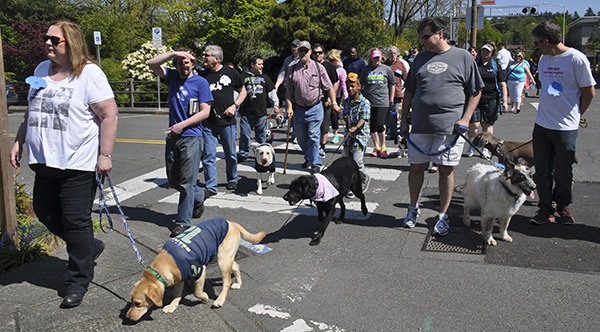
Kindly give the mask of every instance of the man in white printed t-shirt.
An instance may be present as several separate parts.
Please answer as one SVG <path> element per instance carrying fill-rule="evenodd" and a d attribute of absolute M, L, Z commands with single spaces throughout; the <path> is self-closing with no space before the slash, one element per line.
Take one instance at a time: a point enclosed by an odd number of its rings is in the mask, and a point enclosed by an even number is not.
<path fill-rule="evenodd" d="M 508 66 L 508 65 L 513 59 L 511 54 L 510 51 L 505 48 L 505 44 L 504 43 L 500 43 L 498 44 L 499 50 L 497 56 L 498 63 L 499 63 L 502 69 L 502 70 L 506 70 Z"/>
<path fill-rule="evenodd" d="M 539 64 L 539 77 L 543 88 L 540 92 L 540 101 L 536 117 L 533 138 L 535 170 L 534 179 L 536 183 L 539 197 L 539 210 L 531 220 L 532 223 L 540 225 L 555 221 L 555 212 L 558 213 L 558 221 L 564 224 L 574 224 L 574 219 L 569 212 L 569 205 L 572 201 L 572 165 L 575 161 L 576 140 L 581 117 L 588 108 L 595 94 L 595 82 L 590 69 L 590 64 L 585 55 L 576 49 L 567 47 L 562 43 L 561 28 L 554 23 L 544 22 L 537 25 L 531 32 L 535 46 L 542 54 Z M 552 201 L 556 202 L 557 211 L 553 209 Z"/>

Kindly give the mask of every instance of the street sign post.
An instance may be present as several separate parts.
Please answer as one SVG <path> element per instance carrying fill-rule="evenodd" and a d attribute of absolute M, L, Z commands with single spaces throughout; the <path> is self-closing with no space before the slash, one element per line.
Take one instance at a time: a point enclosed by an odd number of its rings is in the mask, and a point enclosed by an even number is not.
<path fill-rule="evenodd" d="M 95 31 L 93 32 L 94 38 L 94 42 L 96 49 L 96 55 L 98 63 L 98 64 L 101 68 L 100 50 L 101 40 L 101 32 L 99 31 Z"/>
<path fill-rule="evenodd" d="M 153 44 L 156 49 L 156 53 L 158 54 L 159 50 L 162 46 L 162 28 L 158 27 L 153 27 L 152 30 L 152 36 Z M 158 77 L 157 84 L 157 91 L 158 109 L 160 112 L 161 108 L 160 87 L 160 77 Z"/>

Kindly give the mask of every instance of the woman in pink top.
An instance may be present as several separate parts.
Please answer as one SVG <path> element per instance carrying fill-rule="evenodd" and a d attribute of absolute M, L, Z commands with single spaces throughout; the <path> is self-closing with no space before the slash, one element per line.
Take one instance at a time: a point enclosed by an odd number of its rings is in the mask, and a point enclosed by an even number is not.
<path fill-rule="evenodd" d="M 328 61 L 336 67 L 339 83 L 338 88 L 336 92 L 336 97 L 338 104 L 341 104 L 344 100 L 348 98 L 348 93 L 346 85 L 347 74 L 343 66 L 341 59 L 341 51 L 337 49 L 331 49 L 328 54 Z M 339 119 L 339 114 L 335 112 L 332 112 L 331 117 L 331 126 L 333 130 L 333 134 L 332 143 L 336 145 L 339 141 L 338 133 L 339 125 L 338 121 Z"/>

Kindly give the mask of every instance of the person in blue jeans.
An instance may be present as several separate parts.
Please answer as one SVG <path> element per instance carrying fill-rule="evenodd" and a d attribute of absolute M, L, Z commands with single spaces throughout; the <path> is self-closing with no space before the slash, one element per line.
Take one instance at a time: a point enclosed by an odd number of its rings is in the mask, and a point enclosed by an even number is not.
<path fill-rule="evenodd" d="M 204 152 L 202 158 L 202 163 L 204 167 L 205 186 L 208 195 L 212 196 L 218 192 L 218 186 L 216 160 L 216 150 L 218 142 L 222 144 L 225 158 L 227 182 L 226 189 L 235 191 L 237 187 L 237 156 L 235 143 L 236 137 L 236 111 L 245 99 L 247 94 L 240 75 L 235 69 L 223 65 L 223 52 L 221 47 L 216 45 L 208 45 L 203 52 L 203 65 L 205 69 L 199 74 L 208 81 L 214 100 L 211 106 L 210 114 L 204 125 L 203 135 L 204 139 Z M 234 97 L 234 92 L 239 93 Z"/>
<path fill-rule="evenodd" d="M 340 113 L 341 109 L 337 103 L 335 96 L 335 92 L 332 88 L 332 84 L 323 65 L 310 59 L 311 47 L 309 41 L 301 41 L 298 46 L 299 61 L 289 67 L 286 80 L 286 114 L 293 119 L 293 127 L 299 144 L 304 154 L 305 161 L 301 168 L 310 168 L 314 172 L 321 172 L 322 162 L 319 153 L 321 126 L 324 116 L 324 112 L 321 98 L 326 91 L 333 102 L 333 110 Z"/>
<path fill-rule="evenodd" d="M 194 72 L 195 58 L 190 49 L 181 48 L 175 51 L 161 54 L 146 62 L 150 68 L 167 84 L 169 92 L 168 98 L 169 104 L 169 126 L 166 140 L 165 155 L 167 177 L 170 185 L 180 192 L 176 221 L 170 236 L 174 237 L 180 234 L 191 226 L 192 218 L 199 218 L 204 210 L 204 191 L 196 185 L 203 141 L 202 121 L 208 117 L 213 98 L 207 81 Z M 162 64 L 172 59 L 176 69 L 165 68 Z"/>
<path fill-rule="evenodd" d="M 239 148 L 237 157 L 238 162 L 242 162 L 249 157 L 249 151 L 251 132 L 254 128 L 256 142 L 261 143 L 266 143 L 267 105 L 267 100 L 270 100 L 273 106 L 273 112 L 279 112 L 279 100 L 273 83 L 269 77 L 262 72 L 264 65 L 264 59 L 259 55 L 254 55 L 250 57 L 250 66 L 242 75 L 242 79 L 247 92 L 247 96 L 240 108 L 240 129 Z"/>

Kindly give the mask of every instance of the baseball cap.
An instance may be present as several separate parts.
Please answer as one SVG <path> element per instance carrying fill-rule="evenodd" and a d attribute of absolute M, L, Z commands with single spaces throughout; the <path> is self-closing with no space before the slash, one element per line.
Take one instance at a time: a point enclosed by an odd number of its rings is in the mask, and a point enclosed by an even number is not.
<path fill-rule="evenodd" d="M 373 50 L 371 53 L 371 58 L 382 57 L 382 54 L 380 50 Z"/>
<path fill-rule="evenodd" d="M 300 42 L 300 40 L 298 39 L 294 39 L 291 43 L 290 45 L 297 47 L 298 47 L 298 46 Z"/>
<path fill-rule="evenodd" d="M 347 77 L 347 81 L 354 82 L 356 82 L 358 79 L 358 74 L 353 72 L 349 72 L 351 73 L 348 73 Z"/>
<path fill-rule="evenodd" d="M 309 50 L 311 49 L 311 46 L 309 42 L 305 40 L 301 41 L 300 41 L 297 46 L 299 48 L 305 48 Z"/>

